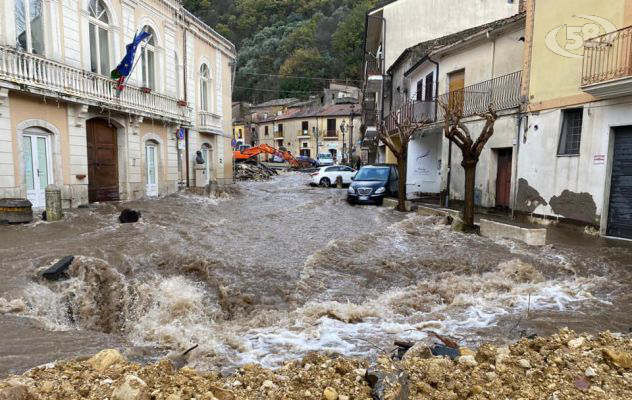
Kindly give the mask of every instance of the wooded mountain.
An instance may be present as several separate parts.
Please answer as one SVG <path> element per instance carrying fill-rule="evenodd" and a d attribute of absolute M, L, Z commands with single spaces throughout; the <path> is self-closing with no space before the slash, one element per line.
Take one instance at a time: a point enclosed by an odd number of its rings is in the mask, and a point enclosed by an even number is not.
<path fill-rule="evenodd" d="M 334 78 L 354 84 L 359 85 L 363 55 L 363 37 L 366 11 L 376 4 L 378 0 L 184 0 L 185 7 L 238 46 L 237 72 L 233 99 L 255 102 L 281 97 L 304 97 L 321 89 L 329 83 L 326 79 Z M 313 79 L 272 77 L 268 75 L 278 75 L 317 78 Z"/>

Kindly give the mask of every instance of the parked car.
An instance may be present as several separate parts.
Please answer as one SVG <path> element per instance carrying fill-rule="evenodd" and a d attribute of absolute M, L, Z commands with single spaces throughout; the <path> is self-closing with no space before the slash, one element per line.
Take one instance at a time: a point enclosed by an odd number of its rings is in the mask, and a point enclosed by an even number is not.
<path fill-rule="evenodd" d="M 351 204 L 374 204 L 381 205 L 385 197 L 397 197 L 398 189 L 398 171 L 396 165 L 386 164 L 380 164 L 371 166 L 363 166 L 355 176 L 347 192 L 347 201 Z"/>
<path fill-rule="evenodd" d="M 310 168 L 318 167 L 318 162 L 315 160 L 307 156 L 297 156 L 296 158 L 303 168 Z"/>
<path fill-rule="evenodd" d="M 351 184 L 352 180 L 356 173 L 355 169 L 345 166 L 329 166 L 325 167 L 321 167 L 315 172 L 311 174 L 312 180 L 311 184 L 318 185 L 325 187 L 328 187 L 334 184 L 338 177 L 342 177 L 343 184 Z"/>
<path fill-rule="evenodd" d="M 330 166 L 334 165 L 334 161 L 333 157 L 331 153 L 320 153 L 317 160 L 319 164 L 319 166 Z"/>

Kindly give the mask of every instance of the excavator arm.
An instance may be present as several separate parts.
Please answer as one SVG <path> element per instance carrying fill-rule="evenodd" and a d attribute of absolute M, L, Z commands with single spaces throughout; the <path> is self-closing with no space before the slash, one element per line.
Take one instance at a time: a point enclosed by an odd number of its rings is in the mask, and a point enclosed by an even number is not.
<path fill-rule="evenodd" d="M 267 153 L 265 154 L 279 155 L 286 161 L 294 168 L 300 168 L 300 164 L 289 151 L 281 151 L 271 146 L 264 144 L 263 144 L 241 151 L 233 151 L 235 161 L 242 161 L 250 159 L 260 154 Z"/>

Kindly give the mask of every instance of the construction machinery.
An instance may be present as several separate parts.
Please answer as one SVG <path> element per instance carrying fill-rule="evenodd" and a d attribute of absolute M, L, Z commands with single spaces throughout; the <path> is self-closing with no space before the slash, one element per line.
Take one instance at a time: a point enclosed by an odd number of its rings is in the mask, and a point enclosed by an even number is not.
<path fill-rule="evenodd" d="M 292 168 L 297 169 L 305 167 L 304 163 L 298 161 L 289 151 L 285 150 L 280 150 L 266 144 L 262 144 L 257 146 L 248 148 L 247 149 L 237 150 L 233 152 L 234 159 L 236 162 L 245 161 L 253 158 L 261 154 L 269 154 L 279 156 L 289 163 Z"/>

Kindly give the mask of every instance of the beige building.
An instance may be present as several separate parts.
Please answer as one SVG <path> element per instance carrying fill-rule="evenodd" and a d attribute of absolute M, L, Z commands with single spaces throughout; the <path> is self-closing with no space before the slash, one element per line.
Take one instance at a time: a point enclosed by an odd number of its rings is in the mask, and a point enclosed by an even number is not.
<path fill-rule="evenodd" d="M 74 207 L 90 202 L 131 199 L 168 195 L 184 185 L 202 185 L 211 180 L 224 181 L 232 179 L 231 134 L 231 80 L 235 51 L 232 44 L 184 9 L 179 2 L 170 0 L 14 0 L 2 2 L 0 19 L 0 197 L 29 198 L 35 207 L 44 206 L 44 190 L 49 183 L 62 187 L 63 207 Z M 152 34 L 137 50 L 134 71 L 122 92 L 109 76 L 124 55 L 135 34 L 144 30 Z M 205 157 L 205 182 L 195 182 L 194 165 L 197 150 Z"/>
<path fill-rule="evenodd" d="M 349 159 L 349 149 L 353 147 L 354 154 L 358 153 L 359 128 L 361 123 L 359 104 L 335 104 L 329 106 L 313 108 L 292 108 L 277 116 L 259 122 L 256 127 L 259 143 L 288 150 L 294 155 L 306 156 L 316 159 L 319 153 L 330 153 L 336 162 L 340 163 Z"/>

